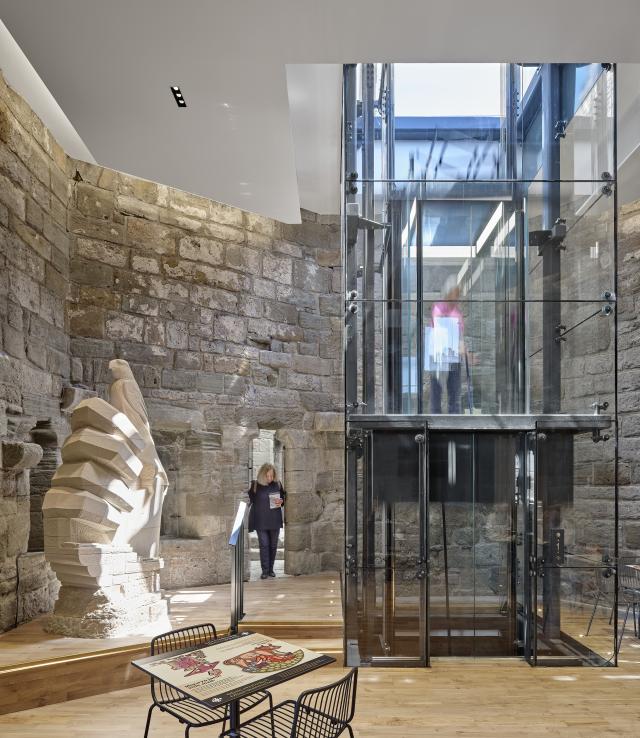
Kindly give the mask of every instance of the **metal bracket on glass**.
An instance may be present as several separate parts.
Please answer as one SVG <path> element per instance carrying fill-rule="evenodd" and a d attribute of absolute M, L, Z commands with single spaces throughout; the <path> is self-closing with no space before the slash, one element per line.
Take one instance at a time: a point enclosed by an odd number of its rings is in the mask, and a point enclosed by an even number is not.
<path fill-rule="evenodd" d="M 368 432 L 364 430 L 353 430 L 348 433 L 346 439 L 346 445 L 347 449 L 352 450 L 362 450 L 364 446 L 364 442 Z M 348 404 L 347 407 L 351 407 Z M 356 405 L 358 403 L 353 403 Z"/>
<path fill-rule="evenodd" d="M 354 546 L 352 543 L 347 543 L 345 546 L 345 574 L 348 576 L 354 576 L 356 573 L 356 558 L 353 552 Z"/>
<path fill-rule="evenodd" d="M 560 138 L 565 138 L 566 136 L 567 120 L 558 120 L 555 124 L 555 133 L 554 138 L 557 142 Z"/>
<path fill-rule="evenodd" d="M 562 218 L 557 218 L 551 229 L 535 230 L 529 232 L 529 244 L 533 247 L 538 247 L 538 255 L 542 255 L 545 248 L 550 247 L 554 247 L 560 249 L 565 249 L 563 242 L 567 234 L 567 230 L 566 219 Z"/>
<path fill-rule="evenodd" d="M 347 194 L 354 195 L 358 193 L 358 188 L 355 183 L 358 178 L 358 172 L 353 171 L 347 174 L 346 181 L 346 190 Z M 351 121 L 346 126 L 352 126 Z"/>
<path fill-rule="evenodd" d="M 545 573 L 544 565 L 545 563 L 544 559 L 538 559 L 534 556 L 529 556 L 529 574 L 532 576 L 536 576 L 542 578 L 544 577 Z"/>
<path fill-rule="evenodd" d="M 356 410 L 361 407 L 366 407 L 367 403 L 361 401 L 355 400 L 355 401 L 348 403 L 345 404 L 345 407 L 348 411 L 350 409 L 354 409 Z M 356 433 L 356 431 L 353 432 Z"/>
<path fill-rule="evenodd" d="M 357 240 L 357 235 L 359 230 L 383 230 L 391 227 L 391 223 L 383 223 L 367 218 L 361 217 L 358 212 L 347 212 L 346 219 L 347 240 L 349 244 L 355 244 Z M 357 192 L 357 186 L 352 183 L 351 187 L 356 189 L 353 193 Z"/>

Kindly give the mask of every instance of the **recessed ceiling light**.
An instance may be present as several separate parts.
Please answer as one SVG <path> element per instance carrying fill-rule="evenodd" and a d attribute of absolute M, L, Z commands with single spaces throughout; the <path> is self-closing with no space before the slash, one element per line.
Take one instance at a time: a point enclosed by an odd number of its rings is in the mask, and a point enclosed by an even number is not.
<path fill-rule="evenodd" d="M 170 88 L 178 107 L 187 107 L 186 102 L 180 89 L 178 86 L 172 85 Z"/>

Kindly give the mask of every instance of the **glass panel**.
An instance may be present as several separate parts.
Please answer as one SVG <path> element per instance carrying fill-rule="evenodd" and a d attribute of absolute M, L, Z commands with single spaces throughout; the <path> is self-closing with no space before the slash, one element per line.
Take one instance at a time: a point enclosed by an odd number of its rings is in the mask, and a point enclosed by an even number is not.
<path fill-rule="evenodd" d="M 538 661 L 554 660 L 601 665 L 612 664 L 614 656 L 614 624 L 609 622 L 613 606 L 613 584 L 615 580 L 612 569 L 600 566 L 591 568 L 545 568 L 544 577 L 538 579 L 538 602 L 536 616 Z"/>
<path fill-rule="evenodd" d="M 400 179 L 495 179 L 498 175 L 502 158 L 501 134 L 502 104 L 501 89 L 503 69 L 501 64 L 394 64 L 395 149 L 395 176 Z"/>
<path fill-rule="evenodd" d="M 555 223 L 555 213 L 563 222 L 554 230 L 547 222 L 551 209 L 544 206 L 549 202 L 548 187 L 540 182 L 526 183 L 527 262 L 525 291 L 527 299 L 600 300 L 606 291 L 613 291 L 614 277 L 614 213 L 615 203 L 612 186 L 608 183 L 562 183 L 555 188 L 558 206 L 551 218 Z M 548 264 L 543 264 L 546 253 Z"/>
<path fill-rule="evenodd" d="M 519 446 L 518 435 L 432 433 L 429 442 L 429 501 L 430 607 L 430 645 L 432 655 L 499 656 L 514 655 L 517 651 L 513 537 L 516 469 Z"/>
<path fill-rule="evenodd" d="M 381 657 L 424 659 L 425 640 L 424 609 L 426 600 L 424 572 L 422 568 L 424 525 L 422 521 L 420 455 L 423 446 L 415 440 L 419 430 L 408 431 L 372 431 L 369 437 L 364 473 L 360 485 L 362 532 L 358 555 L 358 577 L 360 581 L 360 621 L 359 652 L 362 660 Z"/>
<path fill-rule="evenodd" d="M 613 654 L 613 629 L 603 617 L 595 619 L 600 607 L 613 607 L 613 570 L 606 565 L 614 560 L 616 523 L 615 506 L 615 448 L 612 440 L 605 441 L 598 435 L 553 431 L 538 432 L 536 469 L 537 509 L 537 558 L 539 562 L 537 589 L 538 635 L 538 656 L 595 658 L 595 654 L 607 661 Z M 594 615 L 594 627 L 589 627 L 590 615 Z"/>
<path fill-rule="evenodd" d="M 527 382 L 529 394 L 528 411 L 535 414 L 546 412 L 592 415 L 596 410 L 594 403 L 608 403 L 607 409 L 610 415 L 614 407 L 615 375 L 614 346 L 615 323 L 613 313 L 614 307 L 606 303 L 570 302 L 534 302 L 525 304 L 526 314 L 528 377 Z M 545 322 L 549 328 L 545 334 L 544 328 Z"/>
<path fill-rule="evenodd" d="M 614 77 L 612 71 L 603 71 L 600 63 L 589 65 L 561 65 L 562 100 L 561 105 L 562 122 L 566 122 L 563 136 L 559 134 L 560 154 L 560 178 L 564 180 L 600 180 L 603 173 L 613 174 L 613 87 Z"/>

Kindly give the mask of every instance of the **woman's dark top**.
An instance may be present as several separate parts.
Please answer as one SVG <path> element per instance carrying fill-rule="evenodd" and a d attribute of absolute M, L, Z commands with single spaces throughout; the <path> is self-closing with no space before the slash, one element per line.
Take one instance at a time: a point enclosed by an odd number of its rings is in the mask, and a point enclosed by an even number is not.
<path fill-rule="evenodd" d="M 269 494 L 279 494 L 284 503 L 286 493 L 284 491 L 280 482 L 275 481 L 267 485 L 262 485 L 257 482 L 253 482 L 247 493 L 251 504 L 248 525 L 250 531 L 257 530 L 276 530 L 281 528 L 283 524 L 283 508 L 270 508 Z"/>

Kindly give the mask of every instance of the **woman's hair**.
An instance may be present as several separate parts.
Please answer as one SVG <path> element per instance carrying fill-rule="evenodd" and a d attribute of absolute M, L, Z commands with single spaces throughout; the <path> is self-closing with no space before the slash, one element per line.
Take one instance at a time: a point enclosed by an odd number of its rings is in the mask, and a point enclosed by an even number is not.
<path fill-rule="evenodd" d="M 262 485 L 266 485 L 269 483 L 267 479 L 267 473 L 272 470 L 273 474 L 273 481 L 277 481 L 277 471 L 274 465 L 269 463 L 265 463 L 259 468 L 256 479 L 257 482 Z"/>

